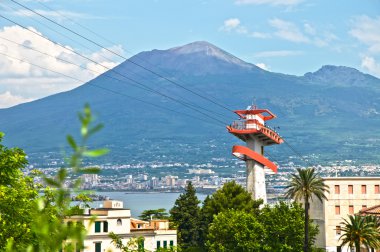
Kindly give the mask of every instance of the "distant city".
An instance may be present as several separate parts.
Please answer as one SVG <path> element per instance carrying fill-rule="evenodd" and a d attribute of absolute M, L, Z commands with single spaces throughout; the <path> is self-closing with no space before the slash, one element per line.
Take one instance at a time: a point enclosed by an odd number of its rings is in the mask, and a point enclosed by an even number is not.
<path fill-rule="evenodd" d="M 234 179 L 239 184 L 245 187 L 246 181 L 245 162 L 230 158 L 212 158 L 209 163 L 201 164 L 151 162 L 120 165 L 113 165 L 109 164 L 99 165 L 101 170 L 100 174 L 88 174 L 82 175 L 83 185 L 83 189 L 89 189 L 97 191 L 161 192 L 181 192 L 188 181 L 191 181 L 196 188 L 198 192 L 209 194 L 220 188 L 223 184 Z M 323 177 L 367 176 L 380 176 L 380 164 L 373 164 L 361 165 L 352 160 L 344 160 L 316 166 L 318 173 Z M 278 174 L 266 175 L 268 199 L 270 201 L 275 201 L 282 196 L 284 189 L 288 182 L 290 174 L 294 172 L 296 168 L 301 167 L 299 163 L 299 158 L 295 156 L 289 156 L 287 161 L 279 162 Z M 40 169 L 45 175 L 52 175 L 57 172 L 59 165 L 64 165 L 56 160 L 50 162 L 51 167 Z M 28 173 L 37 167 L 36 164 L 30 164 L 24 172 Z M 304 156 L 306 161 L 316 157 L 314 156 Z M 41 178 L 36 178 L 37 182 L 41 182 Z"/>

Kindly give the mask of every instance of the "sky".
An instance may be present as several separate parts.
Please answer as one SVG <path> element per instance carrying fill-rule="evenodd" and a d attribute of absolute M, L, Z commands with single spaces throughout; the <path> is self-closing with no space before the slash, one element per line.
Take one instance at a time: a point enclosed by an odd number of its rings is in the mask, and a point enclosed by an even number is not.
<path fill-rule="evenodd" d="M 16 0 L 20 3 L 37 12 L 127 58 L 142 51 L 149 51 L 155 49 L 167 49 L 197 41 L 207 41 L 240 58 L 269 71 L 300 76 L 308 72 L 314 72 L 324 65 L 338 65 L 351 67 L 380 78 L 380 1 L 376 0 L 225 0 L 63 0 Z M 122 62 L 123 59 L 51 23 L 21 6 L 12 0 L 0 0 L 0 108 L 5 108 L 72 89 L 80 85 Z M 93 61 L 84 60 L 72 51 L 79 52 Z M 61 60 L 76 62 L 80 67 L 69 64 Z M 11 22 L 15 22 L 29 29 L 29 31 Z M 56 43 L 48 42 L 43 37 L 48 38 Z M 96 64 L 92 61 L 99 62 L 106 68 Z"/>

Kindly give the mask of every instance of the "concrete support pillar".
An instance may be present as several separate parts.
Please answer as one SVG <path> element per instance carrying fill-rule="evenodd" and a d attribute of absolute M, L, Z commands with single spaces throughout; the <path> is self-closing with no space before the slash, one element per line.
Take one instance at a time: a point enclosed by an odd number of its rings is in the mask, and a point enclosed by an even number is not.
<path fill-rule="evenodd" d="M 263 199 L 265 205 L 267 202 L 266 191 L 265 176 L 264 167 L 259 163 L 253 160 L 246 160 L 247 175 L 246 182 L 247 187 L 247 191 L 252 194 L 252 198 L 255 200 L 259 199 Z M 261 153 L 261 146 L 260 141 L 254 138 L 247 140 L 247 147 L 253 150 L 258 153 Z"/>

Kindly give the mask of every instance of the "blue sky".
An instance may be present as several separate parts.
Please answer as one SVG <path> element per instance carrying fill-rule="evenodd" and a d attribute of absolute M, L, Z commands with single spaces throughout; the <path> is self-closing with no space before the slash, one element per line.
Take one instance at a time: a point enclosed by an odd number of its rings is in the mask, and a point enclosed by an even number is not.
<path fill-rule="evenodd" d="M 84 35 L 92 38 L 128 57 L 138 52 L 156 49 L 166 49 L 200 40 L 210 42 L 244 60 L 257 65 L 270 71 L 298 75 L 318 70 L 322 65 L 342 65 L 356 68 L 361 71 L 380 77 L 380 1 L 370 0 L 355 1 L 295 0 L 133 0 L 114 0 L 110 1 L 98 0 L 68 0 L 62 1 L 44 0 L 42 6 L 38 1 L 24 0 L 17 0 L 29 7 Z M 89 80 L 105 70 L 100 67 L 77 58 L 69 52 L 0 18 L 0 53 L 27 60 L 84 81 Z M 0 108 L 39 98 L 76 87 L 82 83 L 47 71 L 39 69 L 27 63 L 0 54 Z M 76 41 L 81 41 L 71 34 L 59 29 L 8 0 L 2 0 L 0 4 L 0 13 L 52 39 L 110 67 L 114 66 L 123 60 L 82 40 L 86 48 L 44 26 L 47 25 Z M 64 56 L 96 71 L 89 72 L 28 50 L 3 39 L 1 37 L 20 43 L 25 43 L 57 57 Z M 95 36 L 71 21 L 46 8 L 45 5 L 106 37 L 107 42 Z"/>

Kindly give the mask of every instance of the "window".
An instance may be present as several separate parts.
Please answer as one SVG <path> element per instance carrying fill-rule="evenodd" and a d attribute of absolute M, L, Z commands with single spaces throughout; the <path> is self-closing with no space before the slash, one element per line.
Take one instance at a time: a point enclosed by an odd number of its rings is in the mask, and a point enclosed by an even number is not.
<path fill-rule="evenodd" d="M 378 194 L 380 193 L 380 189 L 379 185 L 375 185 L 375 191 L 374 189 L 375 192 L 373 193 Z"/>
<path fill-rule="evenodd" d="M 353 185 L 348 185 L 348 192 L 349 194 L 353 194 Z"/>
<path fill-rule="evenodd" d="M 174 245 L 174 241 L 172 239 L 170 242 L 170 247 L 173 247 Z"/>
<path fill-rule="evenodd" d="M 95 224 L 95 233 L 100 233 L 101 231 L 101 222 L 100 221 L 96 221 Z"/>
<path fill-rule="evenodd" d="M 101 252 L 101 242 L 95 242 L 95 252 Z"/>
<path fill-rule="evenodd" d="M 336 232 L 336 235 L 341 235 L 341 226 L 336 226 L 336 230 L 335 228 Z"/>
<path fill-rule="evenodd" d="M 108 232 L 108 223 L 109 222 L 105 221 L 103 223 L 103 232 Z"/>
<path fill-rule="evenodd" d="M 156 246 L 157 249 L 161 247 L 161 242 L 159 241 L 157 241 Z"/>
<path fill-rule="evenodd" d="M 340 186 L 339 185 L 335 185 L 335 194 L 340 194 Z"/>
<path fill-rule="evenodd" d="M 167 241 L 163 241 L 163 248 L 167 248 Z"/>
<path fill-rule="evenodd" d="M 340 215 L 340 206 L 335 206 L 335 213 L 336 215 Z"/>
<path fill-rule="evenodd" d="M 355 206 L 351 205 L 349 207 L 349 214 L 354 214 L 354 207 Z"/>
<path fill-rule="evenodd" d="M 366 194 L 367 193 L 366 186 L 367 185 L 363 185 L 362 184 L 361 189 L 362 194 Z"/>
<path fill-rule="evenodd" d="M 117 226 L 121 226 L 122 224 L 122 220 L 121 219 L 117 219 Z"/>

